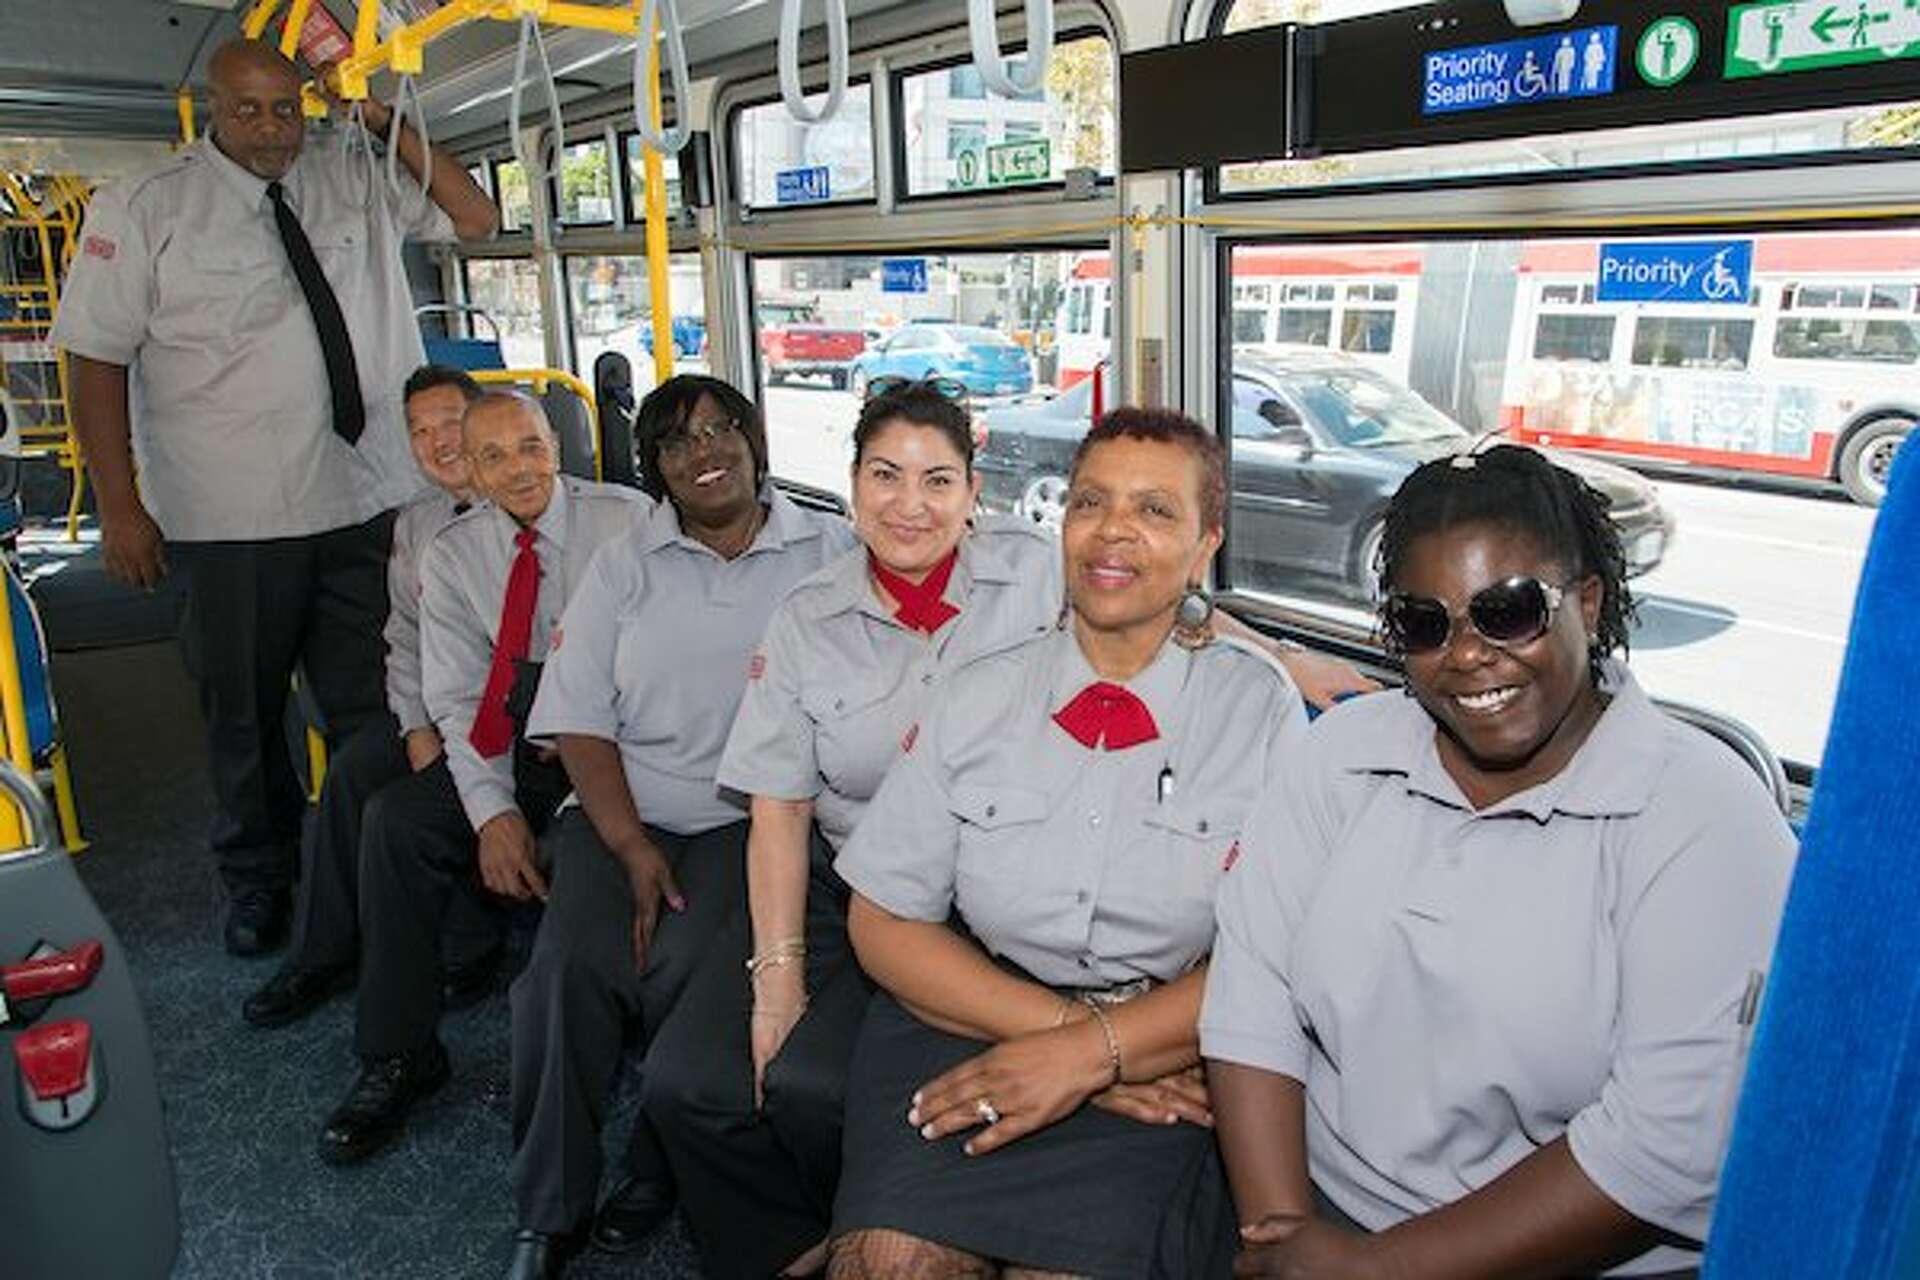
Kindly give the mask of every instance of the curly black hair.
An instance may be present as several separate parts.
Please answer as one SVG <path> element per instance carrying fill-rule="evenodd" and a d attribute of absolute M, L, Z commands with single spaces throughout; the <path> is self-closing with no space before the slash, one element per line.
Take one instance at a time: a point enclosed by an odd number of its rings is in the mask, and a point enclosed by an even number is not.
<path fill-rule="evenodd" d="M 1500 445 L 1473 453 L 1434 460 L 1419 467 L 1404 480 L 1388 506 L 1376 567 L 1382 587 L 1382 635 L 1385 599 L 1396 587 L 1407 552 L 1418 538 L 1467 524 L 1492 526 L 1531 539 L 1573 578 L 1598 577 L 1603 591 L 1597 626 L 1588 649 L 1589 678 L 1596 688 L 1601 683 L 1603 659 L 1627 651 L 1635 607 L 1627 582 L 1627 560 L 1617 528 L 1610 515 L 1611 500 L 1572 471 L 1558 465 L 1537 450 L 1517 445 Z"/>

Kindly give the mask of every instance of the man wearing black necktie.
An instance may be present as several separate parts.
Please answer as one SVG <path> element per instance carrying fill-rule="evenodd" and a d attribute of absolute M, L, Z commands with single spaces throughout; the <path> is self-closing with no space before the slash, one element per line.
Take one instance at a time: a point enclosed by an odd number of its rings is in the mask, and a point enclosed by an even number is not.
<path fill-rule="evenodd" d="M 90 207 L 53 336 L 70 357 L 75 421 L 97 494 L 104 562 L 112 577 L 149 590 L 172 568 L 185 572 L 188 602 L 181 640 L 207 717 L 216 811 L 211 840 L 230 894 L 226 947 L 243 956 L 275 949 L 285 936 L 303 800 L 282 724 L 287 687 L 296 670 L 335 745 L 384 712 L 381 631 L 387 608 L 385 573 L 394 510 L 420 490 L 400 403 L 405 376 L 424 360 L 401 256 L 404 239 L 486 238 L 497 228 L 498 212 L 451 155 L 435 153 L 426 189 L 423 144 L 376 100 L 365 104 L 366 128 L 395 148 L 413 179 L 393 187 L 337 133 L 306 134 L 296 67 L 265 44 L 235 40 L 214 51 L 207 68 L 212 133 L 158 170 L 100 190 Z"/>

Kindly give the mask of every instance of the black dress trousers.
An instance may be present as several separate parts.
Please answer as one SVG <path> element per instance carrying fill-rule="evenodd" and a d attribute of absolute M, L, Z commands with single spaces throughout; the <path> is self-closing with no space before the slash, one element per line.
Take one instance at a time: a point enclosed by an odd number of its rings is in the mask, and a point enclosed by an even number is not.
<path fill-rule="evenodd" d="M 665 1024 L 689 979 L 744 894 L 746 821 L 683 837 L 649 827 L 647 833 L 666 857 L 687 904 L 678 914 L 663 905 L 643 971 L 636 967 L 632 941 L 633 901 L 625 870 L 605 846 L 584 813 L 574 808 L 561 815 L 550 842 L 549 897 L 528 964 L 511 987 L 512 1025 L 513 1179 L 521 1226 L 549 1232 L 566 1232 L 585 1222 L 596 1206 L 601 1169 L 600 1138 L 630 1030 L 647 1038 Z M 670 1191 L 668 1167 L 642 1111 L 626 1155 L 627 1172 Z"/>
<path fill-rule="evenodd" d="M 301 843 L 301 876 L 296 897 L 290 963 L 300 968 L 319 968 L 351 965 L 359 961 L 358 873 L 364 811 L 375 794 L 412 774 L 397 720 L 389 713 L 360 728 L 330 759 L 317 805 L 308 816 Z M 497 912 L 466 894 L 453 895 L 444 953 L 449 968 L 475 963 L 500 944 L 501 928 Z"/>
<path fill-rule="evenodd" d="M 842 1119 L 849 1062 L 872 989 L 849 944 L 846 925 L 848 889 L 831 866 L 832 851 L 816 830 L 812 843 L 806 922 L 808 1008 L 765 1071 L 763 1106 L 756 1111 L 753 1096 L 749 1014 L 753 997 L 744 964 L 752 950 L 751 924 L 744 903 L 708 954 L 649 1050 L 644 1065 L 643 1104 L 679 1187 L 681 1207 L 709 1280 L 770 1277 L 827 1235 L 840 1168 Z"/>
<path fill-rule="evenodd" d="M 458 894 L 479 902 L 491 901 L 478 880 L 478 844 L 444 758 L 381 789 L 366 806 L 360 850 L 359 893 L 361 960 L 356 1046 L 363 1057 L 381 1057 L 425 1048 L 434 1039 L 441 1011 L 440 941 Z M 538 837 L 571 787 L 559 761 L 540 761 L 516 739 L 515 803 Z"/>
<path fill-rule="evenodd" d="M 209 739 L 210 771 L 217 807 L 210 841 L 229 890 L 288 889 L 294 878 L 305 798 L 283 728 L 290 684 L 296 669 L 322 712 L 330 751 L 385 711 L 383 626 L 388 608 L 386 575 L 394 513 L 388 512 L 361 524 L 303 537 L 258 541 L 170 542 L 168 561 L 186 576 L 187 604 L 181 632 L 185 661 L 197 684 Z"/>

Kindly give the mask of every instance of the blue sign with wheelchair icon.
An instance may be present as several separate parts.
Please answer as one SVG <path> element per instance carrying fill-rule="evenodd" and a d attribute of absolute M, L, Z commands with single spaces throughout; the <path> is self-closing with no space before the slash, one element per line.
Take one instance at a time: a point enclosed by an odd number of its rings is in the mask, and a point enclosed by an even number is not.
<path fill-rule="evenodd" d="M 1600 250 L 1595 298 L 1602 302 L 1677 302 L 1744 305 L 1750 296 L 1754 242 L 1743 239 L 1663 242 L 1636 241 L 1603 243 Z"/>
<path fill-rule="evenodd" d="M 881 260 L 882 291 L 886 293 L 911 293 L 922 294 L 928 291 L 927 264 L 925 258 L 890 258 Z"/>
<path fill-rule="evenodd" d="M 831 199 L 830 169 L 824 165 L 780 171 L 776 172 L 776 201 L 782 205 L 824 202 Z"/>
<path fill-rule="evenodd" d="M 1605 25 L 1486 45 L 1469 46 L 1427 53 L 1424 61 L 1423 114 L 1432 115 L 1506 107 L 1548 101 L 1608 95 L 1614 92 L 1618 45 L 1618 26 Z"/>

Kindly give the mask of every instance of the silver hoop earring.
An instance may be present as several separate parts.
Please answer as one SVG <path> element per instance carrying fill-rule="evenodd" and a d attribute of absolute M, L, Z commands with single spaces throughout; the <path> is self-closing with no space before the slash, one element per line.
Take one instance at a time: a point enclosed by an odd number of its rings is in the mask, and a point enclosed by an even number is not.
<path fill-rule="evenodd" d="M 1211 643 L 1215 637 L 1211 622 L 1215 607 L 1211 596 L 1198 584 L 1191 584 L 1180 599 L 1176 609 L 1173 637 L 1176 643 L 1188 650 L 1199 649 Z"/>

